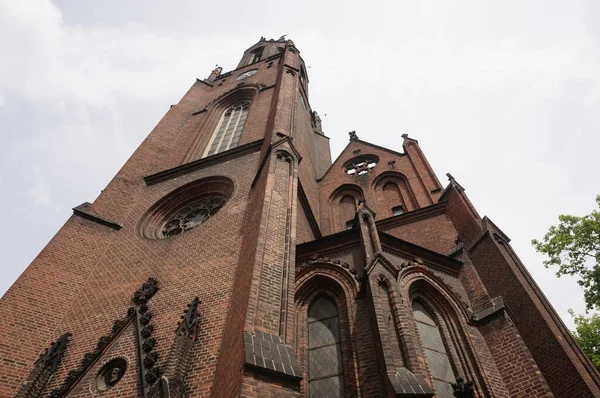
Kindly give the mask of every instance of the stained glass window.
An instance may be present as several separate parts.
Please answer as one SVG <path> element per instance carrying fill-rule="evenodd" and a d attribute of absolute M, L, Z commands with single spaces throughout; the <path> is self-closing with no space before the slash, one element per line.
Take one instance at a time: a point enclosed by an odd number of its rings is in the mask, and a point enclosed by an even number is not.
<path fill-rule="evenodd" d="M 205 156 L 213 155 L 236 147 L 240 138 L 245 121 L 247 117 L 250 105 L 250 101 L 240 101 L 227 109 L 223 114 L 208 146 Z"/>
<path fill-rule="evenodd" d="M 427 361 L 431 370 L 431 373 L 437 393 L 436 396 L 442 398 L 454 398 L 452 386 L 456 379 L 455 375 L 440 332 L 440 328 L 426 308 L 418 302 L 414 301 L 412 307 L 414 316 L 425 353 Z"/>
<path fill-rule="evenodd" d="M 225 203 L 225 198 L 212 196 L 213 197 L 205 197 L 195 201 L 185 206 L 172 216 L 169 219 L 164 225 L 162 229 L 162 236 L 166 238 L 170 236 L 177 235 L 181 233 L 197 226 L 204 222 L 218 212 Z"/>
<path fill-rule="evenodd" d="M 328 298 L 320 297 L 310 307 L 308 315 L 308 334 L 309 364 L 308 368 L 309 390 L 309 397 L 313 398 L 328 397 L 335 398 L 344 396 L 344 389 L 338 312 L 335 303 Z"/>

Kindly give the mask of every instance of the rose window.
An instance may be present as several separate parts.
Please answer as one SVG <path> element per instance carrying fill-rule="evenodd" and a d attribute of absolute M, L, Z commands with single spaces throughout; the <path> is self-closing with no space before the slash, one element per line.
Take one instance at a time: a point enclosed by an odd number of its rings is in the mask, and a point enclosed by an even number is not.
<path fill-rule="evenodd" d="M 162 236 L 166 238 L 167 237 L 174 236 L 193 228 L 201 224 L 218 212 L 225 203 L 226 199 L 222 197 L 216 197 L 205 197 L 188 204 L 172 216 L 165 224 L 162 229 Z"/>
<path fill-rule="evenodd" d="M 350 175 L 362 175 L 367 173 L 377 165 L 378 159 L 372 158 L 363 158 L 351 161 L 346 167 L 346 173 Z"/>

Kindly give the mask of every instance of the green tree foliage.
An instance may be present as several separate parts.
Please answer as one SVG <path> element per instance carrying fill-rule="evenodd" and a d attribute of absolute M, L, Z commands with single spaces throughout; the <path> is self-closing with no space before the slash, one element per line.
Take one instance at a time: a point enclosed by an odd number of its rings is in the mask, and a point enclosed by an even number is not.
<path fill-rule="evenodd" d="M 535 239 L 532 240 L 532 244 L 537 251 L 548 256 L 544 263 L 547 268 L 558 266 L 556 274 L 559 277 L 563 275 L 579 275 L 578 283 L 583 287 L 585 300 L 588 309 L 600 309 L 600 211 L 594 209 L 590 214 L 580 217 L 569 215 L 559 215 L 559 225 L 551 226 L 541 242 Z M 595 199 L 600 209 L 600 194 Z"/>
<path fill-rule="evenodd" d="M 572 334 L 585 353 L 590 359 L 596 368 L 600 371 L 600 317 L 598 314 L 594 314 L 590 317 L 586 317 L 582 315 L 575 315 L 573 311 L 569 309 L 569 312 L 573 318 L 577 329 Z"/>

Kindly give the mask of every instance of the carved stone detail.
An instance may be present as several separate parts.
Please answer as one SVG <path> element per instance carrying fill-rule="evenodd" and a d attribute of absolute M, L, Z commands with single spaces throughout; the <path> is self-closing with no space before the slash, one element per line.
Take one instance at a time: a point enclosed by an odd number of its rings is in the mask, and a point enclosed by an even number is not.
<path fill-rule="evenodd" d="M 177 398 L 184 397 L 187 391 L 185 382 L 192 354 L 193 345 L 196 340 L 199 326 L 198 307 L 200 301 L 196 296 L 182 316 L 182 321 L 178 323 L 173 344 L 172 344 L 165 367 L 165 373 L 161 380 L 154 387 L 148 397 L 164 397 Z"/>
<path fill-rule="evenodd" d="M 158 281 L 151 277 L 134 293 L 132 300 L 133 304 L 139 305 L 146 304 L 154 295 L 158 290 Z"/>
<path fill-rule="evenodd" d="M 49 398 L 57 398 L 64 397 L 75 383 L 82 377 L 97 360 L 105 350 L 108 345 L 113 341 L 130 322 L 135 310 L 133 308 L 129 308 L 126 318 L 115 320 L 112 327 L 110 335 L 100 337 L 97 343 L 94 351 L 85 353 L 78 368 L 69 371 L 63 383 L 49 394 Z"/>
<path fill-rule="evenodd" d="M 71 333 L 65 333 L 57 339 L 35 363 L 34 368 L 18 393 L 17 392 L 16 398 L 31 398 L 38 397 L 45 387 L 50 378 L 53 374 L 61 361 L 68 344 L 68 339 L 71 335 Z"/>
<path fill-rule="evenodd" d="M 343 263 L 339 260 L 333 260 L 327 257 L 315 256 L 306 261 L 301 263 L 297 262 L 296 265 L 296 276 L 315 264 L 321 264 L 326 263 L 338 267 L 342 268 L 345 272 L 349 272 L 353 277 L 356 282 L 362 283 L 362 275 L 358 274 L 357 270 L 354 267 L 347 263 Z"/>
<path fill-rule="evenodd" d="M 152 318 L 152 314 L 145 303 L 140 305 L 135 310 L 136 329 L 138 336 L 138 354 L 141 383 L 143 397 L 147 397 L 151 389 L 162 376 L 163 372 L 161 367 L 157 365 L 159 356 L 158 352 L 154 350 L 156 344 L 156 340 L 152 335 L 154 331 L 154 327 L 150 322 Z M 149 278 L 149 282 L 144 283 L 147 291 L 152 291 L 152 285 L 158 290 L 155 279 Z"/>

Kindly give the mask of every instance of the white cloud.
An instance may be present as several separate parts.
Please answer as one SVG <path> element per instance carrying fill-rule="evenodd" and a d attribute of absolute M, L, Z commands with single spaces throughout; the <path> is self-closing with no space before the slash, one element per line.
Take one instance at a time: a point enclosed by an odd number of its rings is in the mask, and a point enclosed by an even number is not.
<path fill-rule="evenodd" d="M 151 5 L 113 1 L 56 3 L 41 0 L 17 1 L 0 0 L 0 46 L 3 50 L 0 66 L 0 180 L 4 194 L 0 198 L 0 208 L 10 209 L 4 222 L 18 226 L 0 235 L 10 272 L 0 290 L 6 289 L 68 217 L 71 208 L 86 200 L 91 202 L 171 105 L 177 102 L 197 77 L 206 77 L 216 62 L 232 70 L 243 50 L 261 36 L 286 34 L 296 42 L 310 68 L 311 106 L 324 115 L 324 130 L 330 135 L 334 156 L 347 144 L 347 131 L 357 130 L 359 135 L 377 144 L 401 150 L 400 134 L 406 132 L 418 139 L 439 177 L 450 171 L 459 180 L 482 215 L 487 214 L 513 238 L 512 245 L 568 324 L 567 307 L 583 310 L 581 291 L 574 281 L 557 280 L 529 245 L 530 238 L 540 238 L 559 213 L 583 214 L 593 207 L 599 169 L 596 152 L 600 142 L 600 68 L 599 31 L 600 7 L 588 1 L 479 2 L 385 2 L 366 7 L 363 2 L 333 4 L 311 1 L 291 11 L 273 1 L 228 4 L 227 11 L 215 7 L 209 19 L 198 14 L 207 11 L 194 2 L 176 1 Z M 36 229 L 19 228 L 24 217 Z"/>

